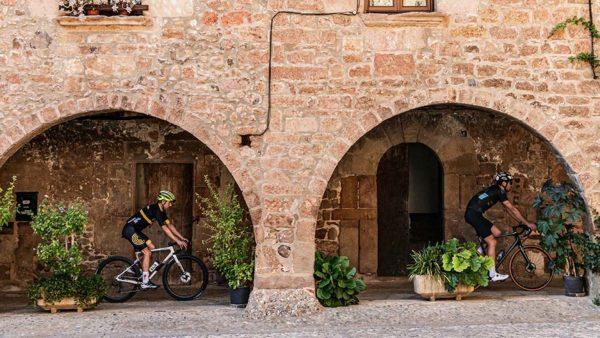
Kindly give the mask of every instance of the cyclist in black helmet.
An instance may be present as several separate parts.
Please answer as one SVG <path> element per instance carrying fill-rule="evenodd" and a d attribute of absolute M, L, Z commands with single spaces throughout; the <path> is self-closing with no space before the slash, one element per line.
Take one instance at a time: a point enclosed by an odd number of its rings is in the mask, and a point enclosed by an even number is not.
<path fill-rule="evenodd" d="M 165 233 L 182 248 L 187 248 L 189 241 L 178 232 L 167 216 L 166 211 L 172 206 L 175 201 L 175 195 L 168 191 L 160 191 L 157 197 L 157 202 L 153 204 L 148 205 L 140 210 L 128 220 L 122 231 L 122 237 L 126 238 L 133 245 L 135 252 L 142 252 L 143 256 L 142 261 L 143 278 L 141 286 L 142 289 L 157 289 L 159 286 L 149 281 L 149 269 L 152 251 L 155 247 L 151 240 L 141 231 L 150 226 L 156 221 Z"/>
<path fill-rule="evenodd" d="M 517 208 L 514 207 L 507 198 L 507 192 L 511 191 L 512 183 L 512 177 L 509 173 L 503 172 L 498 172 L 495 176 L 494 180 L 495 184 L 476 194 L 469 202 L 465 214 L 465 221 L 475 228 L 477 235 L 484 239 L 487 244 L 487 255 L 495 261 L 496 257 L 496 248 L 497 242 L 496 237 L 500 236 L 501 232 L 498 227 L 484 217 L 484 212 L 490 208 L 498 202 L 501 202 L 506 211 L 512 218 L 534 230 L 536 229 L 536 224 L 530 222 L 524 218 Z M 508 278 L 508 275 L 497 273 L 493 267 L 489 274 L 491 281 L 502 281 Z"/>

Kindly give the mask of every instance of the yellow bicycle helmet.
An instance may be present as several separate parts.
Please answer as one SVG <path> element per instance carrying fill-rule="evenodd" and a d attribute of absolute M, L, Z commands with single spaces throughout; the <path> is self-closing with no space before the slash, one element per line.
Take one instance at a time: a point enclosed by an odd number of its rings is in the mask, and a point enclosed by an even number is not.
<path fill-rule="evenodd" d="M 175 202 L 176 199 L 174 194 L 168 191 L 160 191 L 157 197 L 157 201 L 164 201 Z"/>

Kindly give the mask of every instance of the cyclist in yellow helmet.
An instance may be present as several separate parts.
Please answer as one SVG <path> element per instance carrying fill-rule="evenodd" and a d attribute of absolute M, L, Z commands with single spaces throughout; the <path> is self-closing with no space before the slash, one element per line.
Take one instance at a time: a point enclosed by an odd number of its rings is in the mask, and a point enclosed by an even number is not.
<path fill-rule="evenodd" d="M 157 202 L 149 205 L 139 210 L 136 214 L 129 218 L 122 231 L 122 237 L 126 238 L 132 245 L 136 252 L 142 252 L 143 256 L 142 262 L 143 278 L 141 286 L 142 289 L 157 289 L 159 286 L 149 281 L 149 269 L 152 251 L 155 247 L 151 240 L 141 231 L 157 222 L 165 233 L 182 248 L 187 248 L 189 241 L 180 234 L 167 216 L 166 211 L 172 206 L 176 199 L 174 194 L 168 191 L 160 191 L 157 197 Z"/>

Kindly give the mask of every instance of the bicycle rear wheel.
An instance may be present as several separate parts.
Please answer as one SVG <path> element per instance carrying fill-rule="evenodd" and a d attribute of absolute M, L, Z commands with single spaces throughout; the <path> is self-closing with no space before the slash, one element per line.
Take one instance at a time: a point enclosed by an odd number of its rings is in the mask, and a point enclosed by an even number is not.
<path fill-rule="evenodd" d="M 522 251 L 518 250 L 513 254 L 510 260 L 509 269 L 510 276 L 517 286 L 528 291 L 535 291 L 540 290 L 547 286 L 551 281 L 553 276 L 553 271 L 549 254 L 540 247 L 531 245 L 522 247 Z"/>
<path fill-rule="evenodd" d="M 116 278 L 121 274 L 120 279 L 126 279 L 134 282 L 138 281 L 141 276 L 141 272 L 138 265 L 133 265 L 133 262 L 129 258 L 118 256 L 112 256 L 101 262 L 95 274 L 101 275 L 107 286 L 107 293 L 104 297 L 105 300 L 112 303 L 124 302 L 134 296 L 139 286 L 136 284 L 119 281 Z"/>
<path fill-rule="evenodd" d="M 177 300 L 193 300 L 200 296 L 207 286 L 208 280 L 208 270 L 202 261 L 198 258 L 194 256 L 177 256 L 181 266 L 173 259 L 166 266 L 163 275 L 163 285 L 168 294 Z"/>

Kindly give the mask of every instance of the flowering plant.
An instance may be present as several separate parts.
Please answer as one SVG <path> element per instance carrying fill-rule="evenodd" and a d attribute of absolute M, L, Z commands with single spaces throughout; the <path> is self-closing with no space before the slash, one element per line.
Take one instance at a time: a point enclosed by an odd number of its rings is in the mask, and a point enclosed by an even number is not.
<path fill-rule="evenodd" d="M 107 0 L 59 0 L 59 8 L 63 11 L 70 15 L 77 16 L 81 15 L 85 15 L 85 10 L 87 6 L 97 6 L 103 4 Z"/>
<path fill-rule="evenodd" d="M 110 4 L 112 5 L 112 9 L 115 13 L 116 12 L 120 9 L 124 9 L 125 10 L 129 13 L 131 13 L 134 6 L 140 4 L 142 0 L 110 0 Z"/>

